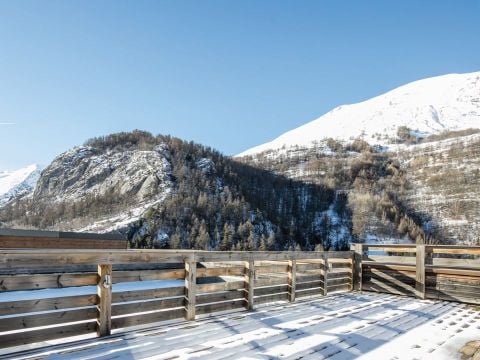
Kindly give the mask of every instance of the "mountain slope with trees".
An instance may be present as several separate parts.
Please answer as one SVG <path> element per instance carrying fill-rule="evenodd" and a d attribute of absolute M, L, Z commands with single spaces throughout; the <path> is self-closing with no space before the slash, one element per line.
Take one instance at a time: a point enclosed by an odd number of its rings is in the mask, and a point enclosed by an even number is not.
<path fill-rule="evenodd" d="M 323 213 L 328 210 L 335 198 L 335 192 L 328 187 L 292 180 L 229 158 L 210 148 L 168 136 L 156 136 L 140 131 L 129 133 L 120 133 L 89 140 L 83 145 L 58 156 L 43 172 L 32 195 L 14 200 L 0 210 L 0 221 L 3 227 L 23 227 L 44 229 L 105 231 L 120 230 L 128 236 L 132 247 L 219 249 L 312 249 L 318 246 L 344 248 L 348 246 L 348 237 L 331 244 L 327 235 L 311 224 L 317 224 Z"/>

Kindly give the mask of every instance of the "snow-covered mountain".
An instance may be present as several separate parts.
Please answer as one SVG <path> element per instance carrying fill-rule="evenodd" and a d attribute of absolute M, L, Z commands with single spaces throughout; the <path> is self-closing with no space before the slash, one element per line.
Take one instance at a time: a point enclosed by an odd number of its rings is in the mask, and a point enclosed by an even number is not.
<path fill-rule="evenodd" d="M 334 190 L 290 180 L 234 160 L 209 148 L 167 136 L 157 136 L 137 130 L 130 133 L 118 133 L 88 140 L 83 146 L 78 146 L 59 155 L 43 170 L 31 196 L 0 206 L 0 227 L 70 231 L 99 232 L 121 231 L 127 236 L 132 247 L 158 247 L 237 250 L 314 248 L 318 246 L 340 249 L 348 248 L 349 235 L 347 227 L 339 220 L 331 224 L 325 224 L 326 212 L 332 216 L 341 214 L 332 202 L 337 203 Z"/>
<path fill-rule="evenodd" d="M 247 150 L 237 156 L 243 156 L 256 154 L 264 151 L 296 146 L 307 147 L 311 146 L 313 142 L 328 138 L 333 138 L 337 140 L 349 141 L 359 137 L 371 144 L 387 145 L 394 142 L 397 136 L 398 128 L 404 126 L 423 136 L 441 133 L 445 131 L 460 130 L 471 128 L 480 128 L 480 72 L 463 74 L 452 74 L 430 78 L 413 82 L 397 88 L 384 94 L 356 104 L 339 106 L 315 120 L 300 127 L 285 133 L 272 141 Z"/>
<path fill-rule="evenodd" d="M 33 191 L 40 176 L 41 170 L 39 166 L 36 163 L 15 171 L 0 171 L 0 207 L 12 199 L 22 197 L 29 194 Z"/>

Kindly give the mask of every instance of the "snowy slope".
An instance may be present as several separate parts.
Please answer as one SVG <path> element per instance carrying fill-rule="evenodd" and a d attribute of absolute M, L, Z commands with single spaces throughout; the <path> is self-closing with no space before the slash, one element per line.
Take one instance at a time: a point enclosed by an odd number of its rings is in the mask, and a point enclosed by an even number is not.
<path fill-rule="evenodd" d="M 237 156 L 242 156 L 255 154 L 263 151 L 298 145 L 308 147 L 315 141 L 330 138 L 346 141 L 359 137 L 372 144 L 389 144 L 396 136 L 398 127 L 405 126 L 422 134 L 427 135 L 434 134 L 449 130 L 458 130 L 470 128 L 480 128 L 480 72 L 463 74 L 452 74 L 430 78 L 413 82 L 371 99 L 357 104 L 339 106 L 317 119 L 300 127 L 290 131 L 270 142 L 250 149 Z"/>
<path fill-rule="evenodd" d="M 41 170 L 39 166 L 34 164 L 15 171 L 4 171 L 0 172 L 0 206 L 1 206 L 8 202 L 12 197 L 23 196 L 33 191 L 40 175 Z"/>

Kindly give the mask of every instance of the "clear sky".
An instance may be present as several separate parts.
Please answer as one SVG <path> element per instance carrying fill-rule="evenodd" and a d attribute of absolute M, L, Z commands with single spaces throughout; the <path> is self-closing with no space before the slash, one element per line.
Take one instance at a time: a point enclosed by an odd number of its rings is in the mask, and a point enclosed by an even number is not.
<path fill-rule="evenodd" d="M 329 1 L 281 0 L 230 1 L 226 0 L 84 1 L 0 1 L 0 170 L 13 169 L 32 163 L 48 164 L 54 156 L 94 136 L 138 128 L 156 133 L 168 134 L 209 145 L 229 155 L 270 140 L 284 132 L 316 118 L 337 105 L 361 101 L 413 80 L 453 72 L 480 71 L 480 0 Z"/>

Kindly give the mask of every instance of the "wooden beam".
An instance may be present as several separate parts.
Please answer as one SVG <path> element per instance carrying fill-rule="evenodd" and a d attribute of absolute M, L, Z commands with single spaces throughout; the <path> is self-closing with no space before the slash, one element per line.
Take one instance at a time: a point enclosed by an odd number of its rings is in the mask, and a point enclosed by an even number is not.
<path fill-rule="evenodd" d="M 57 249 L 47 249 L 43 250 L 0 250 L 0 269 L 10 270 L 17 269 L 36 269 L 45 267 L 45 264 L 54 264 L 60 266 L 110 264 L 149 263 L 184 263 L 185 261 L 208 262 L 235 261 L 259 261 L 263 260 L 274 261 L 301 259 L 321 259 L 323 255 L 332 258 L 338 258 L 351 259 L 351 251 L 337 252 L 243 252 L 239 251 L 229 252 L 178 250 L 79 250 L 73 249 L 67 252 Z"/>
<path fill-rule="evenodd" d="M 245 262 L 245 280 L 246 302 L 246 306 L 247 310 L 251 310 L 250 311 L 254 309 L 254 297 L 255 275 L 255 269 L 254 262 L 255 261 L 251 260 L 247 262 Z"/>
<path fill-rule="evenodd" d="M 245 299 L 238 299 L 232 301 L 217 303 L 212 303 L 204 305 L 199 306 L 197 307 L 197 311 L 199 315 L 207 314 L 216 312 L 227 311 L 245 307 L 246 306 L 245 301 Z"/>
<path fill-rule="evenodd" d="M 362 268 L 363 248 L 363 244 L 353 244 L 352 246 L 354 251 L 353 266 L 353 289 L 356 291 L 362 291 Z"/>
<path fill-rule="evenodd" d="M 289 261 L 288 270 L 288 283 L 289 295 L 288 297 L 290 302 L 294 302 L 295 300 L 296 288 L 296 274 L 297 264 L 296 260 L 291 260 Z"/>
<path fill-rule="evenodd" d="M 112 264 L 103 264 L 98 266 L 98 272 L 99 280 L 97 286 L 98 303 L 97 307 L 98 311 L 97 322 L 97 336 L 107 336 L 111 334 L 111 314 L 112 292 Z"/>
<path fill-rule="evenodd" d="M 48 311 L 80 307 L 94 306 L 98 304 L 98 298 L 96 294 L 90 295 L 81 295 L 65 297 L 51 298 L 38 299 L 14 301 L 0 302 L 0 316 L 20 314 L 33 312 Z"/>
<path fill-rule="evenodd" d="M 323 295 L 326 296 L 327 296 L 328 292 L 328 271 L 329 273 L 328 257 L 326 256 L 324 256 L 324 263 L 323 282 L 324 283 L 323 290 Z"/>
<path fill-rule="evenodd" d="M 183 286 L 171 287 L 157 289 L 135 290 L 120 292 L 113 293 L 113 303 L 118 303 L 135 301 L 146 300 L 160 299 L 166 297 L 175 297 L 180 296 L 184 297 L 185 291 Z"/>
<path fill-rule="evenodd" d="M 229 281 L 214 283 L 201 284 L 197 284 L 196 289 L 197 293 L 207 293 L 222 292 L 224 291 L 244 289 L 244 280 L 240 280 L 236 281 Z"/>
<path fill-rule="evenodd" d="M 94 320 L 97 314 L 96 308 L 81 308 L 79 309 L 73 309 L 62 311 L 47 312 L 31 314 L 25 314 L 13 317 L 4 317 L 0 318 L 0 333 L 11 331 L 47 326 L 57 325 L 63 323 L 69 323 L 88 320 Z"/>
<path fill-rule="evenodd" d="M 44 267 L 49 264 L 53 264 L 60 267 L 64 265 L 83 265 L 141 263 L 182 263 L 195 257 L 193 251 L 171 250 L 77 250 L 69 250 L 47 249 L 45 250 L 0 250 L 0 269 L 36 269 Z"/>
<path fill-rule="evenodd" d="M 184 303 L 184 297 L 176 297 L 174 298 L 168 298 L 156 300 L 138 302 L 134 302 L 115 304 L 112 307 L 112 316 L 117 317 L 115 316 L 123 315 L 134 314 L 139 312 L 139 310 L 143 312 L 161 310 L 177 308 L 182 308 L 183 311 Z"/>
<path fill-rule="evenodd" d="M 205 294 L 197 295 L 196 303 L 197 307 L 200 305 L 212 303 L 228 301 L 229 300 L 239 300 L 237 299 L 245 300 L 244 288 L 240 290 L 233 290 L 217 293 Z"/>
<path fill-rule="evenodd" d="M 195 261 L 186 261 L 185 264 L 185 306 L 186 310 L 185 317 L 186 320 L 195 320 L 196 290 L 196 265 L 197 265 Z"/>
<path fill-rule="evenodd" d="M 417 297 L 421 299 L 426 299 L 425 274 L 425 245 L 417 245 L 416 250 L 417 248 L 416 257 L 416 287 L 415 285 Z"/>
<path fill-rule="evenodd" d="M 80 286 L 95 285 L 98 283 L 98 277 L 97 273 L 70 273 L 67 272 L 63 273 L 37 274 L 5 275 L 0 275 L 0 291 L 34 290 L 48 288 L 60 288 Z"/>
<path fill-rule="evenodd" d="M 20 336 L 19 333 L 8 333 L 4 335 L 0 335 L 0 347 L 3 348 L 22 345 L 67 337 L 77 336 L 87 334 L 92 334 L 95 330 L 96 324 L 95 320 L 94 321 L 86 322 L 74 324 L 55 327 L 47 329 L 39 329 L 22 332 Z"/>

